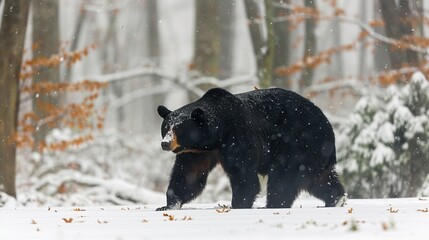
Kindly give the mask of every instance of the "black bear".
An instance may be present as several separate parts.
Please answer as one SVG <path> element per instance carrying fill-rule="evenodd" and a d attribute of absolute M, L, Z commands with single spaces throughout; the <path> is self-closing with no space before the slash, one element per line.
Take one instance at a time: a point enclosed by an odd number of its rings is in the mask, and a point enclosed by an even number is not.
<path fill-rule="evenodd" d="M 345 204 L 346 195 L 334 168 L 336 161 L 335 138 L 331 124 L 319 108 L 307 99 L 294 92 L 277 88 L 252 91 L 234 95 L 223 89 L 215 88 L 208 91 L 198 100 L 173 111 L 159 105 L 157 111 L 163 119 L 161 130 L 163 139 L 161 145 L 163 150 L 175 152 L 176 158 L 167 192 L 167 205 L 156 210 L 178 209 L 184 204 L 196 198 L 203 190 L 206 184 L 208 174 L 217 164 L 221 165 L 229 178 L 232 191 L 232 208 L 251 208 L 255 199 L 261 188 L 258 176 L 268 176 L 266 208 L 287 208 L 291 206 L 300 191 L 304 190 L 325 202 L 325 206 L 331 207 Z"/>

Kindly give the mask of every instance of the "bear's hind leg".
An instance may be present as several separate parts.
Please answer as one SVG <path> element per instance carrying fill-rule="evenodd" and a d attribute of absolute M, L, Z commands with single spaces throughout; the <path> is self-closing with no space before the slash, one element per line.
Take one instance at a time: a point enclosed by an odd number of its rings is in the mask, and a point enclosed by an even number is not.
<path fill-rule="evenodd" d="M 314 182 L 309 185 L 307 191 L 312 195 L 320 199 L 325 202 L 325 207 L 329 207 L 344 206 L 346 199 L 347 201 L 347 196 L 342 185 L 339 180 L 336 172 L 333 168 L 325 170 L 326 171 L 321 174 L 315 177 Z"/>
<path fill-rule="evenodd" d="M 289 208 L 291 207 L 299 192 L 299 188 L 295 183 L 296 176 L 293 174 L 285 173 L 281 174 L 277 172 L 270 172 L 268 176 L 267 197 L 266 208 Z"/>

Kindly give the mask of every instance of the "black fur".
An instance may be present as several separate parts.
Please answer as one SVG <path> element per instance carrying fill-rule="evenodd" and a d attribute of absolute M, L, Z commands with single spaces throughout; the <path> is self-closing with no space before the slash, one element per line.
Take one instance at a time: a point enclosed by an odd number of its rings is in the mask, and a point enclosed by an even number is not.
<path fill-rule="evenodd" d="M 178 153 L 167 192 L 167 206 L 157 210 L 163 210 L 182 205 L 192 200 L 200 194 L 205 187 L 208 174 L 219 162 L 230 179 L 232 191 L 232 208 L 251 208 L 256 197 L 260 190 L 260 185 L 257 174 L 268 175 L 267 198 L 266 206 L 270 208 L 281 208 L 290 207 L 300 191 L 304 190 L 324 201 L 326 206 L 335 206 L 336 202 L 344 195 L 344 190 L 334 169 L 336 162 L 335 139 L 331 124 L 319 108 L 305 98 L 293 92 L 281 89 L 258 90 L 234 95 L 225 90 L 217 88 L 209 90 L 201 99 L 173 111 L 161 106 L 157 110 L 164 119 L 162 126 L 162 137 L 172 125 L 181 148 L 174 151 Z"/>

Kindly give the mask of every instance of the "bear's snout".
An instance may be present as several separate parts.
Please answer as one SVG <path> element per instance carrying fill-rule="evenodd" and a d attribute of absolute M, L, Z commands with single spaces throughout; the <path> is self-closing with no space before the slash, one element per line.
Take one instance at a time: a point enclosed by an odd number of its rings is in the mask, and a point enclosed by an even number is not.
<path fill-rule="evenodd" d="M 167 151 L 171 150 L 170 147 L 170 143 L 168 142 L 161 142 L 161 144 L 162 150 Z"/>
<path fill-rule="evenodd" d="M 180 146 L 180 145 L 177 140 L 176 136 L 172 128 L 170 128 L 170 129 L 166 134 L 163 139 L 161 143 L 161 146 L 164 151 L 173 151 L 179 148 Z"/>

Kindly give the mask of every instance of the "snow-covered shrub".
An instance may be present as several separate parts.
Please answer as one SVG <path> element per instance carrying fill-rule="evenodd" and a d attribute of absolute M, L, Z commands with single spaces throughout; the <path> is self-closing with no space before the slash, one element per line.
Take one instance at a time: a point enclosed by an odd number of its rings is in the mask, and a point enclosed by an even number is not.
<path fill-rule="evenodd" d="M 339 169 L 347 190 L 351 197 L 393 197 L 416 196 L 429 172 L 429 84 L 423 74 L 418 72 L 414 74 L 408 84 L 404 86 L 392 86 L 385 91 L 383 95 L 375 95 L 363 97 L 358 103 L 348 121 L 342 124 L 338 129 L 337 142 Z"/>
<path fill-rule="evenodd" d="M 168 156 L 160 151 L 159 144 L 155 145 L 155 141 L 148 137 L 134 137 L 114 131 L 104 131 L 93 134 L 95 140 L 86 142 L 78 146 L 72 146 L 63 151 L 47 151 L 43 154 L 33 153 L 23 151 L 19 152 L 17 160 L 17 180 L 18 202 L 23 205 L 38 205 L 42 204 L 57 205 L 76 205 L 83 204 L 87 205 L 108 204 L 150 203 L 162 201 L 164 197 L 159 191 L 163 188 L 163 182 L 168 181 L 168 172 L 164 166 L 173 161 L 167 161 Z M 70 140 L 77 135 L 68 129 L 55 129 L 46 139 L 47 143 Z"/>
<path fill-rule="evenodd" d="M 16 204 L 16 199 L 10 196 L 5 193 L 0 191 L 0 207 L 16 207 L 17 203 Z"/>
<path fill-rule="evenodd" d="M 94 134 L 92 141 L 88 141 L 78 146 L 72 146 L 63 151 L 47 151 L 43 154 L 33 153 L 23 150 L 19 152 L 17 160 L 17 190 L 18 194 L 17 205 L 32 206 L 48 205 L 53 206 L 88 205 L 106 205 L 157 204 L 165 204 L 165 193 L 169 180 L 169 175 L 175 159 L 174 154 L 160 150 L 160 136 L 132 136 L 115 131 L 105 130 Z M 223 171 L 217 168 L 209 177 L 207 187 L 201 197 L 197 198 L 197 202 L 210 202 L 218 200 L 230 200 L 229 184 Z M 71 129 L 55 129 L 47 138 L 47 143 L 62 141 L 67 141 L 76 137 Z M 6 195 L 0 195 L 0 206 L 6 204 Z"/>

